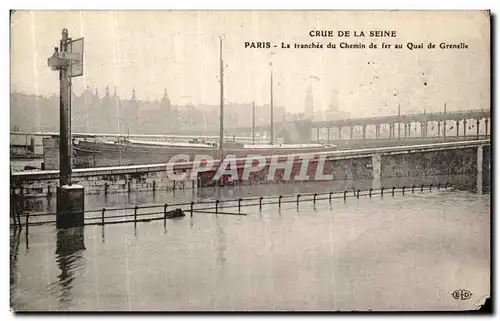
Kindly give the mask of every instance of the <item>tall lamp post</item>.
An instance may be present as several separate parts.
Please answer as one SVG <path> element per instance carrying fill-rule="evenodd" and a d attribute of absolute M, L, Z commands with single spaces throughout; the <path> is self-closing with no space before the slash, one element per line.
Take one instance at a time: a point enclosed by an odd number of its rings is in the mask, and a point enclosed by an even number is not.
<path fill-rule="evenodd" d="M 219 145 L 221 156 L 220 154 L 222 160 L 223 155 L 224 129 L 224 80 L 223 71 L 224 73 L 223 66 L 223 35 L 219 35 L 220 43 L 220 130 Z"/>

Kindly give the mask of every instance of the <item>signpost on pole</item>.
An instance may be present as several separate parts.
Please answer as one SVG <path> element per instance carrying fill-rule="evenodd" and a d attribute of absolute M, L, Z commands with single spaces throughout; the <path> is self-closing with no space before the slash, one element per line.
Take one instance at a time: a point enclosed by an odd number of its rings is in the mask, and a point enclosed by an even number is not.
<path fill-rule="evenodd" d="M 48 65 L 53 70 L 59 71 L 60 87 L 60 120 L 59 153 L 59 163 L 60 179 L 59 186 L 57 190 L 57 218 L 56 222 L 57 228 L 68 228 L 78 226 L 83 226 L 84 214 L 84 191 L 83 186 L 77 185 L 73 185 L 71 181 L 72 161 L 71 117 L 71 78 L 83 75 L 83 38 L 79 38 L 74 40 L 68 37 L 68 31 L 66 28 L 62 30 L 62 35 L 59 48 L 54 48 L 54 53 L 48 60 Z"/>
<path fill-rule="evenodd" d="M 71 78 L 81 76 L 83 75 L 83 56 L 84 42 L 82 37 L 77 39 L 73 40 L 69 43 L 71 59 L 71 64 L 69 72 Z"/>

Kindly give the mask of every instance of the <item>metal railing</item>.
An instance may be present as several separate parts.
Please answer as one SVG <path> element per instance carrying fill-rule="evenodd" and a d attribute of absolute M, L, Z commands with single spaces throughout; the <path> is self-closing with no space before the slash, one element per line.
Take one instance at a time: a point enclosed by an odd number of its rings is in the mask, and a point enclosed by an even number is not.
<path fill-rule="evenodd" d="M 473 110 L 471 111 L 445 112 L 429 113 L 415 113 L 396 115 L 382 116 L 359 118 L 347 118 L 345 119 L 331 120 L 313 121 L 312 124 L 311 129 L 321 128 L 328 124 L 333 124 L 336 126 L 343 124 L 343 126 L 353 126 L 365 124 L 369 122 L 392 121 L 397 121 L 407 123 L 414 121 L 432 121 L 437 118 L 444 116 L 450 117 L 450 121 L 457 116 L 462 117 L 459 119 L 468 119 L 462 115 L 473 113 L 485 113 L 490 110 Z"/>
<path fill-rule="evenodd" d="M 346 118 L 346 120 L 356 121 L 367 120 L 379 120 L 389 118 L 404 118 L 409 116 L 414 117 L 424 116 L 427 117 L 439 116 L 450 115 L 450 116 L 457 115 L 463 115 L 473 113 L 483 113 L 490 112 L 490 109 L 479 109 L 475 110 L 464 110 L 444 112 L 434 112 L 430 113 L 418 112 L 401 114 L 399 115 L 395 114 L 383 116 L 368 117 L 358 118 Z M 331 121 L 336 121 L 335 119 Z"/>
<path fill-rule="evenodd" d="M 135 223 L 163 220 L 165 228 L 167 219 L 173 218 L 171 214 L 171 209 L 180 209 L 190 214 L 191 218 L 194 213 L 222 215 L 236 215 L 243 216 L 248 215 L 241 212 L 241 207 L 259 206 L 259 211 L 266 205 L 278 205 L 279 210 L 284 203 L 296 203 L 297 209 L 302 202 L 311 202 L 315 205 L 319 201 L 326 200 L 330 202 L 335 199 L 343 199 L 345 203 L 348 198 L 359 198 L 363 196 L 372 197 L 376 195 L 394 197 L 397 193 L 403 195 L 410 193 L 438 190 L 442 188 L 447 189 L 453 186 L 446 182 L 445 184 L 437 183 L 404 186 L 395 186 L 364 190 L 357 189 L 316 193 L 309 193 L 282 195 L 261 196 L 224 200 L 217 199 L 213 200 L 193 201 L 181 203 L 168 203 L 139 206 L 119 207 L 113 207 L 89 210 L 84 211 L 84 225 L 101 225 L 125 223 Z M 9 227 L 16 228 L 57 223 L 55 219 L 49 219 L 39 221 L 33 218 L 45 217 L 54 218 L 58 214 L 54 212 L 40 213 L 19 212 L 12 216 L 13 222 Z M 80 214 L 83 212 L 67 212 L 60 215 Z M 238 209 L 232 212 L 221 211 L 221 209 Z M 108 214 L 122 211 L 118 214 Z"/>
<path fill-rule="evenodd" d="M 488 113 L 492 110 L 488 109 L 478 109 L 474 110 L 464 110 L 441 112 L 426 113 L 422 112 L 407 113 L 398 115 L 399 114 L 393 114 L 389 115 L 368 117 L 344 118 L 340 119 L 320 120 L 313 120 L 311 121 L 313 128 L 319 124 L 331 123 L 340 122 L 357 122 L 376 121 L 388 119 L 400 119 L 402 120 L 406 117 L 425 117 L 430 118 L 440 116 L 448 115 L 452 117 L 459 115 L 464 115 L 472 113 Z M 242 127 L 228 127 L 227 131 L 231 132 L 246 131 L 252 128 L 249 126 L 244 126 Z M 269 125 L 265 124 L 264 129 L 268 129 Z M 275 127 L 280 125 L 283 123 L 275 123 Z"/>
<path fill-rule="evenodd" d="M 120 137 L 125 138 L 129 137 L 155 139 L 185 139 L 194 138 L 216 140 L 220 137 L 214 133 L 218 132 L 214 129 L 211 130 L 206 130 L 205 134 L 201 133 L 193 134 L 186 133 L 182 134 L 128 134 L 106 133 L 73 133 L 73 137 L 86 137 L 90 138 L 99 137 Z M 471 113 L 486 113 L 492 111 L 489 109 L 478 109 L 474 110 L 463 110 L 443 112 L 425 113 L 421 112 L 409 113 L 398 115 L 390 115 L 370 117 L 346 118 L 342 119 L 322 120 L 317 120 L 311 122 L 321 124 L 321 123 L 349 121 L 357 122 L 358 121 L 379 120 L 389 118 L 399 118 L 421 116 L 429 117 L 447 115 L 463 115 Z M 60 132 L 46 132 L 40 131 L 36 132 L 14 131 L 10 131 L 10 135 L 23 136 L 41 136 L 43 137 L 58 136 Z M 249 124 L 248 126 L 228 127 L 225 131 L 232 132 L 251 132 L 252 127 Z M 261 125 L 255 127 L 256 131 L 268 130 L 269 124 Z M 274 126 L 279 126 L 283 124 L 282 122 L 276 122 Z M 232 138 L 232 135 L 225 134 L 228 138 Z M 247 137 L 236 137 L 239 138 L 249 138 Z"/>

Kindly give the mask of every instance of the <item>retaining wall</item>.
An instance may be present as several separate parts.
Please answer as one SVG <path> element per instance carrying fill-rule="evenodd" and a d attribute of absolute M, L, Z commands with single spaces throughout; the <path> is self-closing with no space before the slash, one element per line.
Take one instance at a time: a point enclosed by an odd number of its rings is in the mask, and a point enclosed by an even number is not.
<path fill-rule="evenodd" d="M 119 168 L 83 170 L 73 172 L 72 177 L 72 183 L 82 185 L 85 189 L 85 194 L 122 193 L 153 190 L 169 190 L 191 188 L 197 188 L 196 181 L 172 181 L 167 176 L 165 166 L 134 166 Z M 59 175 L 58 171 L 45 171 L 36 174 L 24 173 L 16 173 L 14 176 L 14 186 L 11 186 L 16 194 L 21 194 L 25 196 L 32 196 L 36 197 L 54 194 L 59 183 Z"/>
<path fill-rule="evenodd" d="M 478 175 L 477 162 L 478 145 L 438 150 L 427 149 L 421 150 L 417 149 L 413 150 L 411 146 L 407 146 L 407 151 L 395 153 L 383 152 L 368 155 L 364 154 L 345 156 L 337 156 L 325 162 L 323 174 L 333 174 L 333 181 L 337 181 L 342 188 L 349 186 L 360 185 L 356 182 L 368 182 L 363 188 L 375 187 L 375 179 L 384 186 L 400 186 L 404 184 L 414 184 L 431 183 L 438 177 L 455 177 L 450 183 L 474 190 Z M 199 183 L 194 181 L 175 182 L 169 179 L 166 174 L 166 164 L 84 169 L 74 170 L 71 182 L 83 185 L 87 194 L 119 193 L 129 193 L 138 191 L 165 190 L 195 188 L 209 186 L 217 184 L 212 179 L 214 171 L 199 174 Z M 13 173 L 11 188 L 17 194 L 32 197 L 44 196 L 54 194 L 59 182 L 58 171 Z M 274 180 L 267 180 L 268 166 L 259 172 L 251 173 L 249 181 L 238 180 L 230 182 L 225 175 L 220 182 L 224 185 L 242 185 L 278 183 L 298 183 L 293 180 L 289 181 L 283 180 L 283 169 L 278 169 Z M 488 145 L 482 144 L 483 162 L 481 171 L 483 191 L 489 191 L 490 181 L 490 149 Z M 310 177 L 309 181 L 314 181 L 317 163 L 311 162 L 307 172 Z M 300 164 L 294 164 L 292 171 L 292 180 L 300 171 Z M 373 164 L 380 164 L 380 168 L 373 168 Z M 238 169 L 240 179 L 243 169 Z M 375 157 L 381 161 L 372 162 Z M 190 171 L 186 170 L 189 178 Z"/>

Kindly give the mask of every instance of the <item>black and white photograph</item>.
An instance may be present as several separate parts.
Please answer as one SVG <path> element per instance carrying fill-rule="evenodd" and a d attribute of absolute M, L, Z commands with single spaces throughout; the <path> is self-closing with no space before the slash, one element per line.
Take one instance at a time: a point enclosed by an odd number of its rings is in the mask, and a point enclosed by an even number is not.
<path fill-rule="evenodd" d="M 10 179 L 10 312 L 349 312 L 492 312 L 491 280 L 492 100 L 492 12 L 485 10 L 10 10 L 9 31 L 10 86 L 9 109 Z"/>

